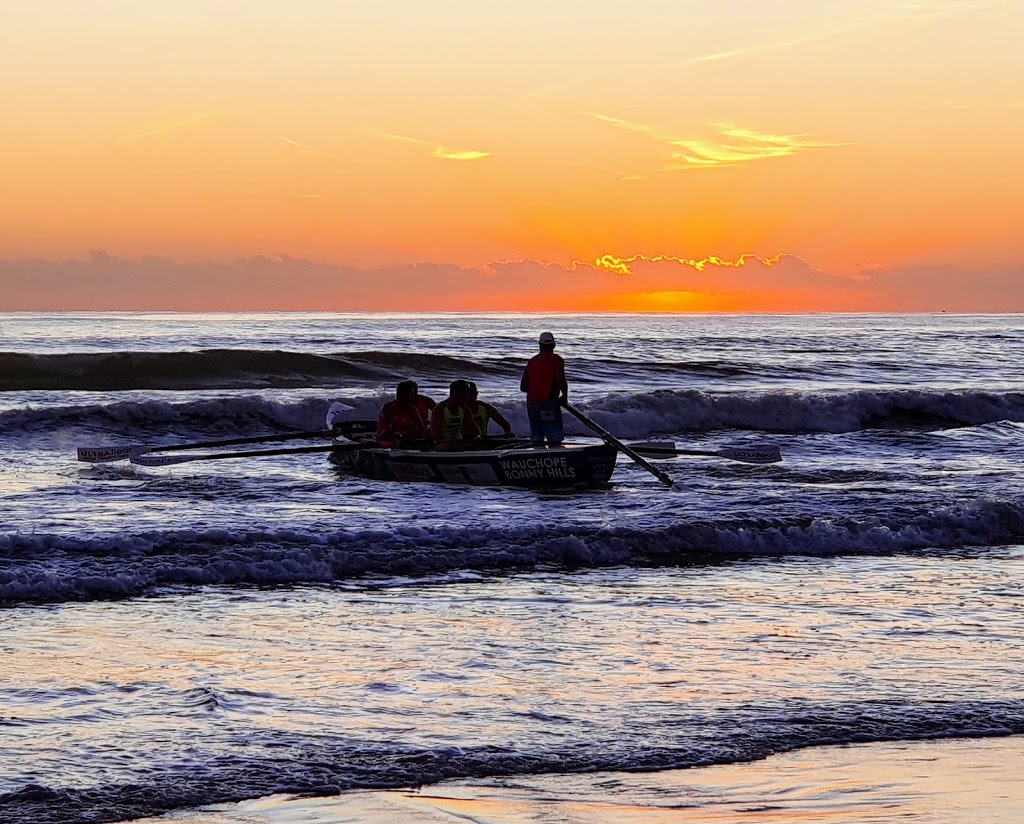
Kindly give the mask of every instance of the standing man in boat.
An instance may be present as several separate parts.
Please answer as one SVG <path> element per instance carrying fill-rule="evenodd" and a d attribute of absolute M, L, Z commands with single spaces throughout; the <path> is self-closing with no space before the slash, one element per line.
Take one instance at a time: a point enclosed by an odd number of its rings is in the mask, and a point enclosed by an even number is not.
<path fill-rule="evenodd" d="M 568 386 L 563 358 L 554 353 L 555 339 L 551 332 L 542 332 L 539 337 L 539 353 L 529 360 L 522 377 L 520 389 L 527 394 L 527 410 L 530 423 L 531 441 L 534 446 L 543 446 L 546 440 L 548 446 L 559 447 L 563 439 L 563 423 L 561 405 L 568 400 Z"/>
<path fill-rule="evenodd" d="M 378 442 L 385 447 L 398 447 L 404 441 L 427 438 L 429 434 L 428 422 L 431 410 L 437 405 L 433 400 L 418 393 L 418 384 L 411 379 L 399 383 L 396 388 L 396 398 L 383 406 L 379 413 L 377 429 Z"/>
<path fill-rule="evenodd" d="M 492 405 L 478 399 L 478 388 L 474 381 L 467 381 L 470 388 L 470 398 L 469 405 L 481 436 L 487 438 L 489 422 L 493 420 L 502 428 L 506 437 L 514 434 L 510 422 Z"/>
<path fill-rule="evenodd" d="M 455 380 L 450 385 L 450 393 L 448 398 L 437 405 L 432 412 L 430 431 L 439 450 L 455 450 L 471 448 L 480 444 L 481 434 L 470 405 L 472 393 L 468 382 L 464 380 Z"/>

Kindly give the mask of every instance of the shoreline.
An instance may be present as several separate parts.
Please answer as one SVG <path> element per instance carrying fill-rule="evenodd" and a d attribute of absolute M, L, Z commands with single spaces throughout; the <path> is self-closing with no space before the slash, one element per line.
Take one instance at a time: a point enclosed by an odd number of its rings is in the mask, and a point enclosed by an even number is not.
<path fill-rule="evenodd" d="M 414 790 L 356 791 L 328 797 L 299 797 L 279 795 L 137 820 L 136 824 L 356 824 L 387 821 L 429 824 L 469 820 L 481 824 L 527 824 L 549 820 L 577 824 L 714 824 L 736 822 L 843 824 L 911 819 L 917 824 L 950 824 L 983 820 L 988 824 L 1008 824 L 1019 821 L 1024 808 L 1024 782 L 1018 781 L 1024 766 L 1024 736 L 875 743 L 803 749 L 754 762 L 655 772 L 564 774 L 450 781 Z"/>

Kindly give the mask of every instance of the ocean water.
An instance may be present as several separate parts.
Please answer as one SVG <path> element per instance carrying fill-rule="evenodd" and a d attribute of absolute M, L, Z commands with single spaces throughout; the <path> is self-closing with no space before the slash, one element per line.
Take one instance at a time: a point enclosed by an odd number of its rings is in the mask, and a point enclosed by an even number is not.
<path fill-rule="evenodd" d="M 1020 316 L 705 316 L 5 314 L 0 322 L 0 819 L 11 824 L 121 820 L 282 793 L 327 795 L 357 790 L 420 787 L 434 782 L 742 764 L 815 746 L 1024 735 L 1024 376 L 1024 319 Z M 658 461 L 677 482 L 671 490 L 622 457 L 611 489 L 579 493 L 383 483 L 345 476 L 316 453 L 163 467 L 76 463 L 75 446 L 171 443 L 319 428 L 331 401 L 345 401 L 357 417 L 373 417 L 401 378 L 413 377 L 436 399 L 454 377 L 472 378 L 521 433 L 528 429 L 517 380 L 542 328 L 554 331 L 568 366 L 573 404 L 624 440 L 669 440 L 691 449 L 777 444 L 785 462 L 761 467 L 702 456 Z M 569 422 L 575 441 L 590 434 Z"/>

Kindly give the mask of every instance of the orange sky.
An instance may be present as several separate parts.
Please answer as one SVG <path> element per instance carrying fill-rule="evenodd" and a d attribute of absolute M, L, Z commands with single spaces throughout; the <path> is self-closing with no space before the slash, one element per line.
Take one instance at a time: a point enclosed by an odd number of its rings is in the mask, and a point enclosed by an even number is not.
<path fill-rule="evenodd" d="M 0 50 L 0 309 L 43 308 L 580 309 L 775 311 L 828 310 L 1024 310 L 1019 284 L 1024 275 L 1024 57 L 1017 41 L 1024 28 L 1024 3 L 1004 0 L 672 0 L 519 2 L 192 0 L 152 3 L 15 0 L 5 5 Z M 260 257 L 308 259 L 317 283 L 295 284 L 293 267 Z M 429 271 L 437 288 L 422 288 Z"/>

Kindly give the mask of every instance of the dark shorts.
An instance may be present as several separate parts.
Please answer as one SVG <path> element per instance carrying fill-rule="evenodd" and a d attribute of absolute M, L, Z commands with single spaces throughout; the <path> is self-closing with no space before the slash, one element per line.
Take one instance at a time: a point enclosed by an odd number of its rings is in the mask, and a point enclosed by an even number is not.
<path fill-rule="evenodd" d="M 530 426 L 530 439 L 533 444 L 540 445 L 546 441 L 548 445 L 555 446 L 560 445 L 563 439 L 563 425 L 562 410 L 558 401 L 527 401 L 527 409 Z"/>

